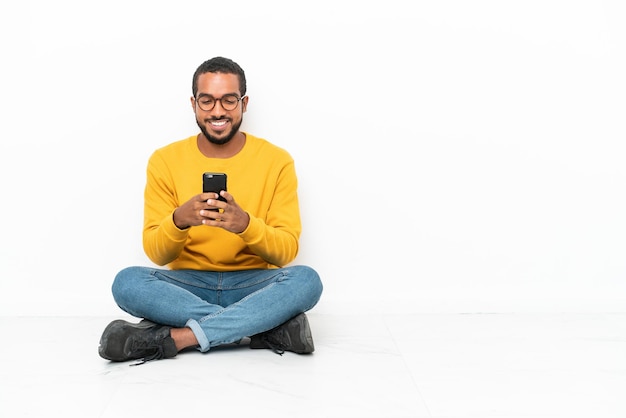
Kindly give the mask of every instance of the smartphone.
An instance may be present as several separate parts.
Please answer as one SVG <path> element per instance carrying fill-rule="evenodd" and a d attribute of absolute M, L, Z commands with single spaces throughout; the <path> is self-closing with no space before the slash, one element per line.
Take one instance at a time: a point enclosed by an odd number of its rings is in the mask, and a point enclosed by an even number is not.
<path fill-rule="evenodd" d="M 227 191 L 227 176 L 225 173 L 211 172 L 204 172 L 203 175 L 203 192 L 213 192 L 219 194 L 221 190 Z M 225 202 L 226 200 L 221 195 L 217 199 Z"/>

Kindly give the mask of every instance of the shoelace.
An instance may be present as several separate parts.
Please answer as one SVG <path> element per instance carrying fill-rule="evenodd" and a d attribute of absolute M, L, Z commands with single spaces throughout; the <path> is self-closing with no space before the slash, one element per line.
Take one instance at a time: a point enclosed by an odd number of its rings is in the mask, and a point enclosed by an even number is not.
<path fill-rule="evenodd" d="M 286 346 L 282 343 L 275 344 L 269 339 L 268 334 L 264 334 L 263 336 L 262 334 L 262 341 L 274 352 L 282 356 L 284 354 Z M 282 335 L 279 335 L 277 339 L 278 341 L 282 341 Z M 277 330 L 276 333 L 278 333 L 282 334 L 282 330 Z"/>
<path fill-rule="evenodd" d="M 140 350 L 150 350 L 155 349 L 154 353 L 144 357 L 136 362 L 129 365 L 134 366 L 141 365 L 149 361 L 163 359 L 164 357 L 164 350 L 162 344 L 158 343 L 161 341 L 133 341 L 131 348 L 133 351 Z"/>

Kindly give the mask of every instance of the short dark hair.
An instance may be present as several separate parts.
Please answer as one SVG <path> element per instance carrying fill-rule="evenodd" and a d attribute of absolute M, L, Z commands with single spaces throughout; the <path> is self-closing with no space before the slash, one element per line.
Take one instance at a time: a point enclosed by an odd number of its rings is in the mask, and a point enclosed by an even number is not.
<path fill-rule="evenodd" d="M 238 64 L 230 59 L 222 57 L 214 57 L 202 63 L 196 70 L 193 77 L 192 89 L 193 97 L 196 97 L 198 89 L 198 80 L 199 76 L 205 73 L 215 73 L 234 74 L 238 76 L 240 93 L 243 97 L 246 93 L 246 80 L 244 71 Z"/>

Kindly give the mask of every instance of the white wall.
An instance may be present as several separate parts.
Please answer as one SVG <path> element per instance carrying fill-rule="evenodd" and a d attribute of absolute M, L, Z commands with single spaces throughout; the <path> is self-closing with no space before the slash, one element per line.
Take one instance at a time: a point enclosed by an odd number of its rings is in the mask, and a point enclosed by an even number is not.
<path fill-rule="evenodd" d="M 287 148 L 297 160 L 304 225 L 300 261 L 319 269 L 326 289 L 319 311 L 515 312 L 520 311 L 624 311 L 626 306 L 626 152 L 626 56 L 625 5 L 618 1 L 313 1 L 125 1 L 35 0 L 1 8 L 4 48 L 0 173 L 3 195 L 0 214 L 4 222 L 0 250 L 0 315 L 120 315 L 109 290 L 114 274 L 124 266 L 149 263 L 141 248 L 142 197 L 147 156 L 157 147 L 197 132 L 189 101 L 192 72 L 205 59 L 221 54 L 239 62 L 247 72 L 250 101 L 244 129 Z"/>

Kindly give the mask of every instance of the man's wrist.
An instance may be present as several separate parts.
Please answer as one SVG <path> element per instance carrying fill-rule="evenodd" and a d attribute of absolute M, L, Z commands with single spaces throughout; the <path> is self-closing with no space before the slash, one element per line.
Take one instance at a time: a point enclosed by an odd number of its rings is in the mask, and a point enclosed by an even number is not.
<path fill-rule="evenodd" d="M 172 214 L 172 220 L 174 224 L 174 226 L 180 230 L 185 230 L 190 228 L 190 225 L 179 225 L 176 220 L 176 214 L 178 210 L 178 207 Z"/>

